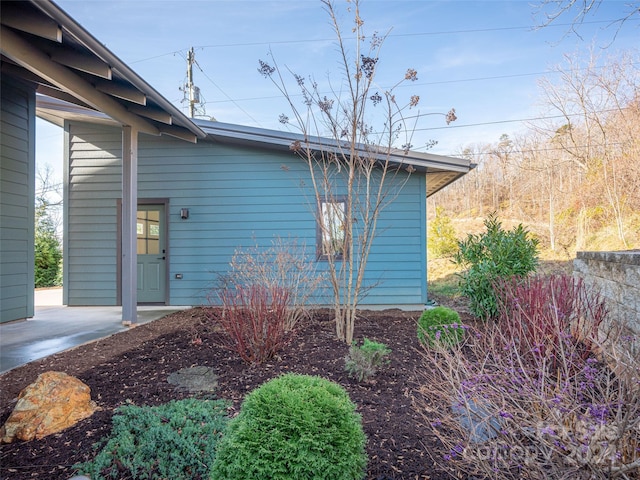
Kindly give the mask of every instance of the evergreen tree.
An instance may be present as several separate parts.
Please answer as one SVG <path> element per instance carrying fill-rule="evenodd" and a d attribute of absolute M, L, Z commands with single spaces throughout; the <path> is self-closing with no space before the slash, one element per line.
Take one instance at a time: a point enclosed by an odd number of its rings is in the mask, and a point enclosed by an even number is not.
<path fill-rule="evenodd" d="M 450 257 L 454 255 L 458 250 L 458 242 L 456 237 L 455 230 L 450 217 L 446 213 L 444 207 L 438 206 L 435 210 L 435 217 L 430 223 L 429 229 L 428 244 L 429 251 L 435 258 Z"/>
<path fill-rule="evenodd" d="M 62 250 L 60 241 L 57 236 L 55 223 L 49 211 L 47 201 L 41 197 L 36 199 L 35 226 L 35 288 L 44 287 L 57 286 L 62 284 Z"/>

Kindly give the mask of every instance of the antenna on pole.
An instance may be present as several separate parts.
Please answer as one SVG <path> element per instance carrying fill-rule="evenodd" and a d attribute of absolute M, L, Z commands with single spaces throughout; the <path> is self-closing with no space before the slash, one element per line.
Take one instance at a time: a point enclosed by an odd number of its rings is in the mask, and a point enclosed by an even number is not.
<path fill-rule="evenodd" d="M 194 49 L 192 46 L 187 54 L 187 83 L 180 89 L 184 94 L 183 103 L 188 101 L 189 115 L 190 118 L 195 118 L 196 116 L 206 117 L 204 102 L 201 97 L 200 89 L 193 82 L 193 64 L 196 63 Z M 214 120 L 212 116 L 210 120 Z"/>

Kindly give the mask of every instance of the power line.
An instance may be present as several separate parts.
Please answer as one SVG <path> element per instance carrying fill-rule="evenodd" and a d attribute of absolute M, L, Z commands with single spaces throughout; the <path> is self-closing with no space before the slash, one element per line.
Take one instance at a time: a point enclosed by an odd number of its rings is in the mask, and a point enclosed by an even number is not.
<path fill-rule="evenodd" d="M 451 124 L 444 126 L 434 127 L 416 128 L 411 132 L 441 130 L 447 129 L 465 128 L 512 123 L 520 123 L 540 121 L 545 120 L 562 119 L 566 119 L 567 115 L 569 117 L 581 116 L 583 114 L 575 113 L 574 114 L 541 116 L 528 118 L 514 119 L 501 120 L 464 124 Z M 607 109 L 593 113 L 599 114 L 610 113 L 618 111 L 620 109 Z M 412 147 L 412 150 L 419 151 L 427 147 Z M 613 143 L 609 145 L 618 145 Z"/>
<path fill-rule="evenodd" d="M 228 99 L 228 101 L 232 102 L 234 106 L 235 106 L 246 115 L 253 121 L 260 126 L 261 126 L 260 122 L 259 122 L 250 114 L 245 110 L 233 99 L 220 87 L 216 84 L 210 76 L 204 71 L 200 65 L 196 62 L 197 67 L 204 76 L 206 78 Z M 204 102 L 205 105 L 208 102 Z"/>
<path fill-rule="evenodd" d="M 530 154 L 544 152 L 562 151 L 566 153 L 567 149 L 563 147 L 550 147 L 538 148 L 518 149 L 510 150 L 508 154 Z M 579 145 L 572 146 L 571 148 L 577 149 L 598 148 L 602 148 L 627 145 L 625 143 L 619 142 L 612 142 L 605 145 L 601 144 Z M 493 152 L 488 151 L 478 152 L 468 152 L 464 151 L 463 155 L 477 157 L 489 155 Z M 448 154 L 449 157 L 457 154 Z"/>
<path fill-rule="evenodd" d="M 496 80 L 534 76 L 564 73 L 556 70 L 548 70 L 541 72 L 533 72 L 503 75 L 457 79 L 426 82 L 421 82 L 411 83 L 410 87 L 435 85 L 448 84 L 463 83 L 481 81 Z M 245 101 L 268 100 L 282 98 L 282 95 L 271 95 L 273 96 L 249 97 L 237 99 L 234 101 Z M 569 70 L 572 72 L 577 72 L 586 70 L 590 67 L 586 67 L 582 68 Z M 205 103 L 220 103 L 225 102 L 228 100 L 216 100 Z M 636 66 L 640 65 L 640 62 L 632 62 L 627 65 L 629 66 Z M 301 94 L 293 94 L 292 97 L 301 97 Z M 605 66 L 599 66 L 594 69 L 600 69 L 605 68 Z M 328 94 L 332 92 L 324 92 L 324 94 Z"/>
<path fill-rule="evenodd" d="M 548 115 L 528 118 L 497 120 L 484 122 L 461 124 L 450 124 L 445 126 L 433 127 L 417 128 L 413 130 L 414 132 L 419 131 L 425 131 L 464 128 L 511 123 L 520 123 L 565 118 L 565 115 Z M 251 101 L 258 100 L 282 98 L 281 96 L 275 95 L 277 96 L 259 97 L 237 99 L 237 101 Z M 530 74 L 509 75 L 505 76 L 487 77 L 488 78 L 508 78 L 516 76 L 533 75 L 538 75 L 534 73 L 528 73 Z M 614 109 L 595 112 L 596 113 L 609 113 L 616 110 Z M 250 116 L 247 112 L 245 112 L 235 101 L 230 99 L 233 103 L 245 113 Z M 227 102 L 224 100 L 207 102 L 205 103 L 218 103 Z M 458 80 L 461 81 L 472 81 L 472 79 L 467 79 L 465 80 Z M 572 114 L 568 116 L 575 116 L 580 114 Z M 300 95 L 291 95 L 295 97 Z"/>
<path fill-rule="evenodd" d="M 545 72 L 538 72 L 504 75 L 498 76 L 480 77 L 464 79 L 445 80 L 441 81 L 425 82 L 412 83 L 410 87 L 445 84 L 462 83 L 478 81 L 513 78 L 543 75 L 549 73 L 556 73 L 553 71 L 547 71 Z M 247 101 L 266 100 L 282 98 L 282 95 L 272 95 L 274 96 L 251 97 L 236 99 L 238 101 Z M 215 100 L 207 103 L 217 103 L 226 102 L 226 100 Z M 302 94 L 294 94 L 290 97 L 302 97 Z M 320 92 L 320 94 L 328 94 L 332 92 Z"/>
<path fill-rule="evenodd" d="M 160 58 L 171 55 L 175 55 L 178 54 L 184 57 L 184 52 L 189 50 L 187 49 L 181 49 L 183 50 L 178 50 L 161 54 L 146 58 L 129 62 L 130 65 Z"/>
<path fill-rule="evenodd" d="M 405 33 L 389 34 L 386 38 L 393 38 L 427 36 L 452 35 L 474 33 L 484 33 L 504 31 L 525 30 L 534 31 L 536 27 L 526 26 L 514 26 L 510 27 L 500 27 L 437 31 L 433 32 L 425 32 Z M 195 48 L 205 49 L 206 48 L 224 48 L 253 46 L 316 43 L 335 41 L 335 38 L 277 40 L 237 43 L 216 44 L 196 46 Z M 133 64 L 155 59 L 170 55 L 181 54 L 189 49 L 182 49 L 130 62 L 128 63 Z M 611 24 L 616 20 L 599 20 L 597 21 L 582 22 L 582 24 Z M 556 27 L 570 27 L 574 25 L 570 23 L 560 23 L 551 25 L 545 28 Z M 345 37 L 344 40 L 354 40 L 356 37 Z"/>
<path fill-rule="evenodd" d="M 437 127 L 433 127 L 417 128 L 412 131 L 426 131 L 448 129 L 473 127 L 491 125 L 511 123 L 520 123 L 534 121 L 553 119 L 560 118 L 565 118 L 565 115 L 552 115 L 550 116 L 538 117 L 519 119 L 514 119 L 500 120 L 484 122 L 464 124 L 452 124 L 444 126 Z"/>
<path fill-rule="evenodd" d="M 518 78 L 552 74 L 563 73 L 555 70 L 548 70 L 541 72 L 533 72 L 458 79 L 416 83 L 410 85 L 414 87 L 419 86 L 440 85 Z M 279 95 L 233 99 L 196 63 L 202 74 L 225 96 L 227 100 L 215 100 L 202 103 L 211 104 L 230 102 L 260 127 L 262 125 L 253 116 L 240 106 L 238 102 L 278 99 L 283 97 Z M 419 128 L 414 131 L 441 130 L 447 128 L 466 128 L 500 124 L 519 123 L 559 118 L 563 118 L 563 115 L 518 119 L 511 119 L 465 124 L 455 124 L 439 127 Z M 478 33 L 495 31 L 518 30 L 531 30 L 532 27 L 517 26 L 513 27 L 502 27 L 456 30 L 431 32 L 423 32 L 399 34 L 390 34 L 389 37 L 401 37 L 458 34 L 465 33 Z M 221 44 L 207 45 L 196 47 L 201 49 L 210 48 L 219 48 L 279 44 L 293 44 L 317 42 L 323 42 L 336 39 L 307 39 Z M 130 63 L 136 63 L 158 58 L 169 55 L 183 54 L 184 50 L 178 50 L 136 61 Z M 600 21 L 582 22 L 586 24 L 600 24 L 604 23 L 611 24 L 612 20 L 602 20 Z M 573 24 L 552 24 L 557 27 L 567 27 Z M 586 67 L 570 70 L 573 72 L 586 70 Z M 633 62 L 628 65 L 635 66 L 640 65 L 638 62 Z M 295 94 L 291 97 L 298 97 L 302 94 Z M 595 67 L 601 70 L 604 66 Z"/>

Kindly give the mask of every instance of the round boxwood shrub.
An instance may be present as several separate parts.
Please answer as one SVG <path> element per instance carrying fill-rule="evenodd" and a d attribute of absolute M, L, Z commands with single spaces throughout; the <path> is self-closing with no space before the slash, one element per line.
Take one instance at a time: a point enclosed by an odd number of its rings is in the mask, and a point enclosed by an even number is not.
<path fill-rule="evenodd" d="M 465 329 L 461 323 L 459 314 L 455 311 L 446 307 L 439 306 L 424 311 L 421 316 L 418 322 L 417 334 L 419 342 L 424 345 L 434 346 L 439 345 L 444 345 L 449 346 L 457 344 L 461 341 L 464 335 Z"/>
<path fill-rule="evenodd" d="M 239 415 L 230 421 L 225 435 L 219 444 L 210 478 L 217 480 L 251 479 L 255 480 L 294 479 L 317 479 L 348 480 L 364 478 L 367 459 L 365 448 L 366 439 L 362 429 L 361 418 L 344 389 L 339 385 L 319 377 L 295 374 L 286 374 L 267 382 L 247 395 L 242 405 Z"/>

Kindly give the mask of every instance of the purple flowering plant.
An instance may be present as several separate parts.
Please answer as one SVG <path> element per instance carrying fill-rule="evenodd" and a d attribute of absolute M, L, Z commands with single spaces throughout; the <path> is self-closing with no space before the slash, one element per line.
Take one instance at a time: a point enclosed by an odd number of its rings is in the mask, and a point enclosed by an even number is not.
<path fill-rule="evenodd" d="M 435 462 L 446 460 L 444 468 L 483 478 L 505 478 L 640 479 L 640 354 L 627 339 L 629 331 L 606 318 L 606 308 L 599 296 L 584 289 L 580 282 L 562 278 L 549 278 L 515 286 L 519 305 L 527 307 L 518 310 L 507 320 L 505 312 L 497 322 L 485 323 L 465 337 L 459 349 L 424 348 L 423 388 L 415 403 L 442 444 L 442 450 L 431 454 Z M 547 291 L 546 303 L 542 301 L 542 291 Z M 432 422 L 432 415 L 437 415 L 437 422 Z M 461 445 L 461 454 L 455 448 Z"/>

